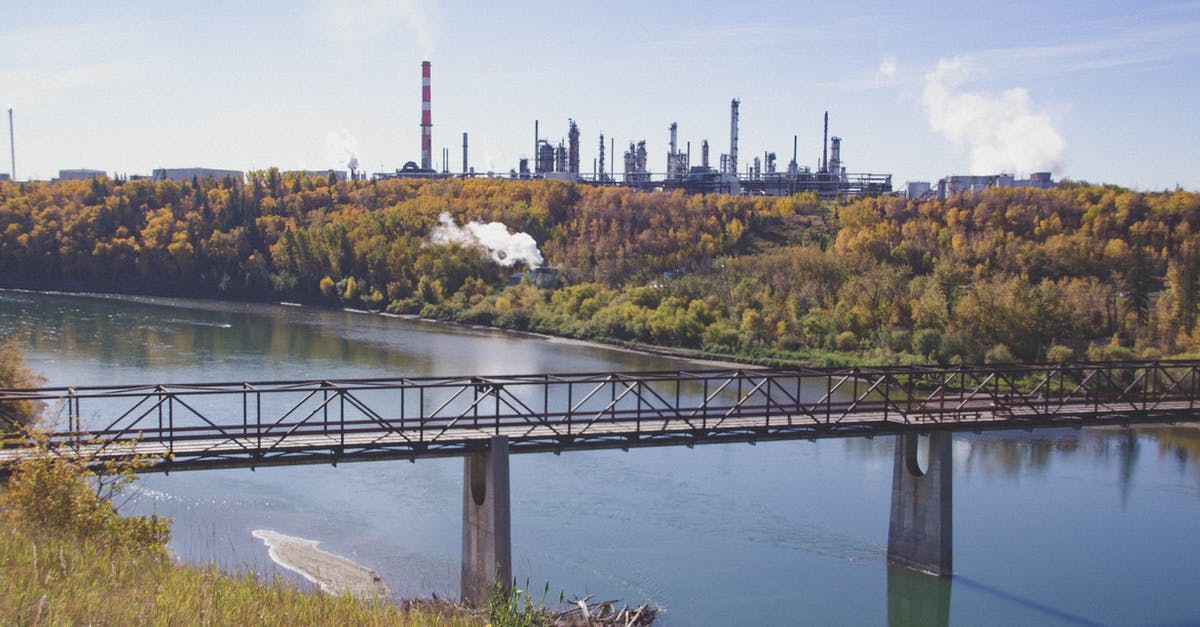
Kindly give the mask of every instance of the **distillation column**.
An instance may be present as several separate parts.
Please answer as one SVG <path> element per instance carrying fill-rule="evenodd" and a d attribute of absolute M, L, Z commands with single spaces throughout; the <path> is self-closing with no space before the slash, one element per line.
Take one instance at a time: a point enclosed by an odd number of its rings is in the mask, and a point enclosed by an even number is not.
<path fill-rule="evenodd" d="M 731 101 L 731 131 L 729 161 L 729 173 L 738 176 L 738 127 L 739 107 L 740 101 L 736 98 Z"/>

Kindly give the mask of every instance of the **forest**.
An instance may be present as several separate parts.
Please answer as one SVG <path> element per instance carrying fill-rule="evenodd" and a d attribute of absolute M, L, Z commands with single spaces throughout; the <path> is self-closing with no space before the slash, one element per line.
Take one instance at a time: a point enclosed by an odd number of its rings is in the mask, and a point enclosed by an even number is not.
<path fill-rule="evenodd" d="M 269 170 L 239 180 L 145 181 L 0 182 L 0 284 L 37 289 L 96 289 L 239 299 L 268 299 L 375 310 L 617 343 L 677 348 L 771 363 L 989 363 L 1156 358 L 1200 353 L 1200 194 L 1181 190 L 1152 193 L 1067 181 L 1050 190 L 1011 188 L 966 193 L 938 202 L 879 197 L 833 202 L 805 194 L 780 199 L 633 191 L 549 181 L 478 179 L 343 181 Z M 466 242 L 435 243 L 431 236 L 444 213 L 458 224 L 497 222 L 533 238 L 558 281 L 521 279 L 526 264 L 502 265 L 480 245 Z"/>

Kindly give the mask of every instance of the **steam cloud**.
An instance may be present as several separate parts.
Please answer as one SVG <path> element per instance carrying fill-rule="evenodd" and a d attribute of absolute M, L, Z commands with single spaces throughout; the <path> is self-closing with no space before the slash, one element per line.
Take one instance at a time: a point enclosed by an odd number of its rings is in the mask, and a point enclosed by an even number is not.
<path fill-rule="evenodd" d="M 314 2 L 314 19 L 326 33 L 336 41 L 354 46 L 384 42 L 401 30 L 406 30 L 419 47 L 423 56 L 428 57 L 433 52 L 438 11 L 436 3 L 425 0 L 334 0 L 330 2 Z"/>
<path fill-rule="evenodd" d="M 959 90 L 967 78 L 967 63 L 961 58 L 941 59 L 935 70 L 926 74 L 922 98 L 932 128 L 960 146 L 967 145 L 970 156 L 971 174 L 1013 173 L 1039 171 L 1061 171 L 1065 142 L 1046 113 L 1033 110 L 1028 93 L 1024 88 L 1015 88 L 996 94 Z"/>
<path fill-rule="evenodd" d="M 507 226 L 499 222 L 492 222 L 484 224 L 475 220 L 459 228 L 449 213 L 444 212 L 439 215 L 439 224 L 430 232 L 429 241 L 436 245 L 459 244 L 465 246 L 478 246 L 486 250 L 494 262 L 504 267 L 510 267 L 519 262 L 523 262 L 530 268 L 538 267 L 544 262 L 543 258 L 533 237 L 523 232 L 510 234 Z"/>
<path fill-rule="evenodd" d="M 349 168 L 357 168 L 358 162 L 356 151 L 359 142 L 346 128 L 334 131 L 329 131 L 326 135 L 325 145 L 327 162 L 340 166 L 344 165 Z"/>

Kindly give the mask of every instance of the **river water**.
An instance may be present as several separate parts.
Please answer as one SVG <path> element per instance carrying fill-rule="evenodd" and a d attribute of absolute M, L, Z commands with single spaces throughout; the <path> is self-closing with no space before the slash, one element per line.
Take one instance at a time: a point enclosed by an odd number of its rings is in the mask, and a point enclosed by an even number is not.
<path fill-rule="evenodd" d="M 514 574 L 539 597 L 556 604 L 560 593 L 660 605 L 663 625 L 837 624 L 1090 625 L 1200 625 L 1200 429 L 1067 430 L 956 436 L 954 443 L 954 579 L 945 580 L 888 567 L 885 557 L 894 440 L 889 438 L 832 440 L 523 455 L 511 458 Z M 642 370 L 692 367 L 686 362 L 539 338 L 368 315 L 275 305 L 0 291 L 0 335 L 15 334 L 26 348 L 27 363 L 56 385 Z M 186 561 L 297 577 L 275 566 L 250 532 L 258 528 L 320 541 L 323 548 L 378 571 L 395 596 L 458 596 L 462 460 L 445 459 L 238 470 L 218 470 L 143 476 L 123 512 L 173 517 L 172 546 Z"/>

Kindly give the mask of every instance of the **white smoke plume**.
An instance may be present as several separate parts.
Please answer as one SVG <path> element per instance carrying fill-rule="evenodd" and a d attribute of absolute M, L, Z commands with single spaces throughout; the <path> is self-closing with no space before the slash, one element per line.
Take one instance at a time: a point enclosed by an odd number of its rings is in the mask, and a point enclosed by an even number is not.
<path fill-rule="evenodd" d="M 313 20 L 319 30 L 338 42 L 365 52 L 372 46 L 396 39 L 403 32 L 419 46 L 422 56 L 429 57 L 433 52 L 439 14 L 437 3 L 426 0 L 322 0 L 312 2 Z"/>
<path fill-rule="evenodd" d="M 1033 110 L 1027 90 L 1020 88 L 1006 90 L 999 94 L 960 90 L 968 75 L 968 62 L 961 58 L 941 59 L 935 70 L 926 74 L 922 98 L 932 128 L 960 146 L 965 145 L 969 150 L 971 174 L 986 174 L 1043 171 L 1062 171 L 1065 142 L 1047 113 Z"/>
<path fill-rule="evenodd" d="M 519 262 L 524 262 L 530 269 L 540 266 L 544 260 L 533 237 L 523 232 L 511 234 L 507 226 L 499 222 L 492 222 L 485 224 L 474 220 L 460 228 L 448 212 L 444 212 L 439 215 L 439 224 L 429 233 L 429 241 L 436 245 L 459 244 L 465 246 L 478 246 L 487 251 L 493 261 L 504 267 L 510 267 Z"/>
<path fill-rule="evenodd" d="M 328 163 L 338 168 L 344 166 L 350 168 L 357 168 L 358 160 L 356 156 L 358 141 L 348 130 L 343 128 L 336 131 L 332 130 L 327 132 L 325 142 L 326 158 Z"/>

